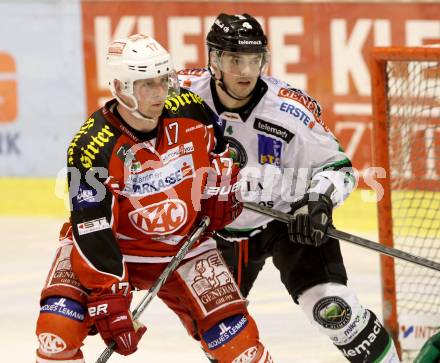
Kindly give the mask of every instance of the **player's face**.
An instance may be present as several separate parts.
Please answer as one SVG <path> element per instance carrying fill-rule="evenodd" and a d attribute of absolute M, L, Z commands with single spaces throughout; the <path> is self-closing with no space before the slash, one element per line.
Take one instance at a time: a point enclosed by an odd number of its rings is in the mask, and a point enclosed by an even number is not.
<path fill-rule="evenodd" d="M 169 84 L 168 74 L 163 76 L 134 81 L 134 95 L 138 102 L 138 108 L 141 114 L 145 115 L 152 118 L 158 118 L 161 114 L 168 94 Z"/>
<path fill-rule="evenodd" d="M 264 65 L 264 57 L 262 53 L 245 53 L 229 52 L 223 51 L 217 63 L 223 74 L 223 80 L 227 88 L 239 97 L 247 97 L 253 90 Z"/>

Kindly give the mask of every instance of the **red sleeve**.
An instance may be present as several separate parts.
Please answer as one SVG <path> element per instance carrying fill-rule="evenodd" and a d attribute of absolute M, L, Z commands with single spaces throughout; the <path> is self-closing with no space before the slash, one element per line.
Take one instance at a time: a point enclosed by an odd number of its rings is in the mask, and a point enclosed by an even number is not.
<path fill-rule="evenodd" d="M 88 130 L 87 134 L 83 133 L 75 140 L 75 148 L 69 147 L 68 168 L 69 172 L 68 179 L 69 196 L 71 204 L 71 220 L 74 243 L 71 258 L 73 270 L 84 287 L 97 291 L 108 291 L 113 284 L 128 280 L 127 270 L 115 236 L 118 220 L 118 181 L 109 175 L 109 166 L 113 148 L 117 140 L 117 130 L 111 129 L 108 125 L 95 123 L 93 127 Z"/>

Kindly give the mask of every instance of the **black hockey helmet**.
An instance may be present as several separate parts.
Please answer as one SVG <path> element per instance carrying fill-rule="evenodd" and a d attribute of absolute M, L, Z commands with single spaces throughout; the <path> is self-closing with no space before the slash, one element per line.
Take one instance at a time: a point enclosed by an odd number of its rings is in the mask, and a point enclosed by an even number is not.
<path fill-rule="evenodd" d="M 257 20 L 250 15 L 245 13 L 240 15 L 232 15 L 221 13 L 216 19 L 209 32 L 206 39 L 208 48 L 213 48 L 219 50 L 235 52 L 262 53 L 267 51 L 267 39 L 261 26 Z"/>

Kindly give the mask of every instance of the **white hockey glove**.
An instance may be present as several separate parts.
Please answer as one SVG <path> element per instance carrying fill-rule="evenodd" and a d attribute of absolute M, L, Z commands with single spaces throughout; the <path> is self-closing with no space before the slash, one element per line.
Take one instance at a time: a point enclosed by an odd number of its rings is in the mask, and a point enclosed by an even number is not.
<path fill-rule="evenodd" d="M 326 233 L 328 229 L 332 224 L 332 216 L 333 204 L 331 200 L 327 195 L 315 193 L 306 193 L 302 199 L 291 204 L 291 211 L 292 217 L 288 225 L 289 238 L 292 242 L 319 247 L 329 239 Z"/>

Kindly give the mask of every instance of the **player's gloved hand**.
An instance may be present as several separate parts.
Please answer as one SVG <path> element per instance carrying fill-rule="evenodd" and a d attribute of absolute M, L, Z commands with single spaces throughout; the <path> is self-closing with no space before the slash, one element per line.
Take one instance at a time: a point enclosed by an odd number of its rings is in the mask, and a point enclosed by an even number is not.
<path fill-rule="evenodd" d="M 243 209 L 243 203 L 238 200 L 236 195 L 238 190 L 240 189 L 239 172 L 239 168 L 234 163 L 229 173 L 225 173 L 227 168 L 223 169 L 221 175 L 213 172 L 208 174 L 207 182 L 204 190 L 204 194 L 201 201 L 201 215 L 209 216 L 211 221 L 207 231 L 213 231 L 222 229 L 239 216 Z"/>
<path fill-rule="evenodd" d="M 292 216 L 288 226 L 289 239 L 293 242 L 315 246 L 320 246 L 328 240 L 326 233 L 328 229 L 332 224 L 332 214 L 333 204 L 330 198 L 324 194 L 312 193 L 306 193 L 301 200 L 292 203 L 291 215 Z"/>
<path fill-rule="evenodd" d="M 127 355 L 131 354 L 137 350 L 137 346 L 139 341 L 146 330 L 145 326 L 137 321 L 133 321 L 129 310 L 130 306 L 130 301 L 128 297 L 121 295 L 108 294 L 93 298 L 88 304 L 88 312 L 102 338 L 107 345 L 113 341 L 116 342 L 115 351 L 122 355 Z"/>

